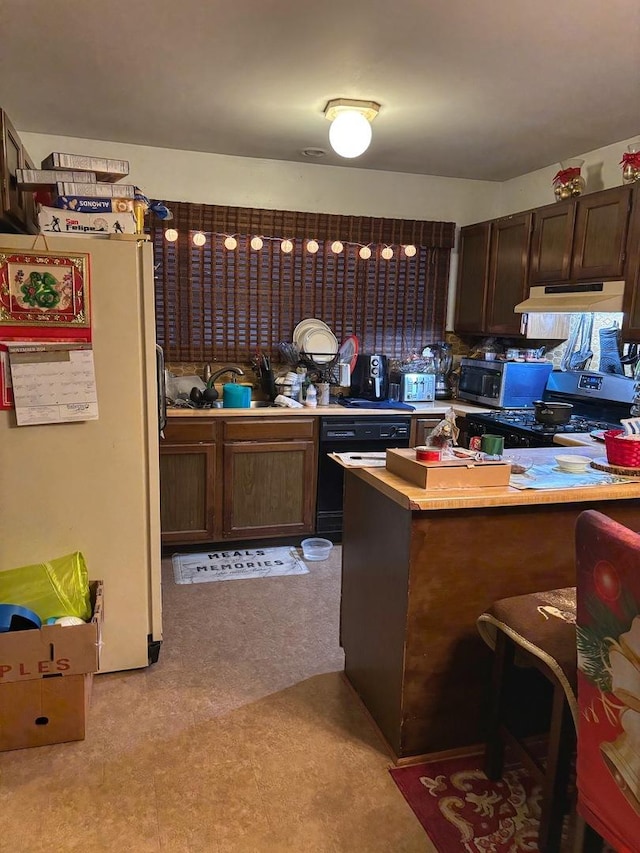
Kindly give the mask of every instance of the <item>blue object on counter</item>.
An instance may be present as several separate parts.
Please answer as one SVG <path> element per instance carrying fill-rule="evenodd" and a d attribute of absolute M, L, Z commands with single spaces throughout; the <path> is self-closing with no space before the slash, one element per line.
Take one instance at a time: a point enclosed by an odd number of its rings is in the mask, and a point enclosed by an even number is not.
<path fill-rule="evenodd" d="M 338 402 L 345 407 L 367 409 L 395 409 L 400 410 L 415 411 L 415 407 L 409 404 L 403 402 L 386 400 L 374 401 L 362 399 L 346 397 L 341 397 Z"/>
<path fill-rule="evenodd" d="M 39 629 L 42 623 L 40 617 L 33 611 L 19 605 L 7 604 L 0 604 L 0 633 L 15 631 L 34 629 Z"/>
<path fill-rule="evenodd" d="M 223 385 L 223 408 L 250 408 L 252 386 L 235 383 L 227 383 Z"/>

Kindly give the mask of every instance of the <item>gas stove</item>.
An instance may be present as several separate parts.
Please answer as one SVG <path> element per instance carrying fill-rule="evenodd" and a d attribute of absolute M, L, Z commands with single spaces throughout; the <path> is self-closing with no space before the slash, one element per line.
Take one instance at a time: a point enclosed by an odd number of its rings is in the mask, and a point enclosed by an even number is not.
<path fill-rule="evenodd" d="M 491 433 L 505 437 L 505 447 L 541 447 L 554 445 L 554 435 L 561 433 L 587 433 L 620 427 L 620 419 L 629 416 L 631 404 L 640 387 L 634 380 L 624 377 L 592 372 L 554 372 L 549 377 L 543 399 L 556 402 L 570 402 L 574 407 L 569 423 L 553 425 L 540 424 L 536 421 L 534 410 L 526 408 L 497 410 L 467 416 L 467 432 L 470 436 Z"/>
<path fill-rule="evenodd" d="M 489 433 L 505 436 L 505 447 L 539 447 L 554 445 L 553 437 L 560 433 L 589 433 L 596 430 L 604 430 L 619 427 L 619 423 L 574 414 L 567 424 L 549 425 L 538 423 L 532 410 L 524 409 L 507 409 L 466 416 L 469 434 L 478 435 Z"/>

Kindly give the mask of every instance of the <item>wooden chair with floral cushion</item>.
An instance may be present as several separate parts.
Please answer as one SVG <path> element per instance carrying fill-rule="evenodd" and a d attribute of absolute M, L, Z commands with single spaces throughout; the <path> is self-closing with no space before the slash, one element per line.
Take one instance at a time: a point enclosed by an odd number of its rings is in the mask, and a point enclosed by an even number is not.
<path fill-rule="evenodd" d="M 575 631 L 576 589 L 572 587 L 522 595 L 498 600 L 477 620 L 481 637 L 495 650 L 485 757 L 485 773 L 491 779 L 499 779 L 503 776 L 504 752 L 506 745 L 541 787 L 538 846 L 541 853 L 557 853 L 561 849 L 564 820 L 572 805 L 568 790 L 575 751 L 577 712 L 576 687 L 576 635 Z M 542 707 L 539 695 L 551 692 L 550 722 L 545 754 L 525 736 L 529 732 L 523 722 L 526 705 Z M 513 697 L 523 692 L 523 667 L 533 668 L 524 687 L 525 701 L 515 713 L 511 706 Z M 545 677 L 535 679 L 536 672 Z"/>
<path fill-rule="evenodd" d="M 637 853 L 640 849 L 640 535 L 599 513 L 589 510 L 580 514 L 576 525 L 577 591 L 578 701 L 579 707 L 577 769 L 578 813 L 587 822 L 581 848 L 592 851 L 602 849 L 603 840 L 620 853 Z"/>

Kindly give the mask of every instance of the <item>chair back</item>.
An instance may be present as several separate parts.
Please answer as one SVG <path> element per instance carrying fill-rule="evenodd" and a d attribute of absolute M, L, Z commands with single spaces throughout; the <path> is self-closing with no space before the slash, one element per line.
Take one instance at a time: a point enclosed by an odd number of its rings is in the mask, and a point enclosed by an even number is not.
<path fill-rule="evenodd" d="M 577 766 L 578 810 L 588 823 L 617 851 L 638 851 L 640 843 L 640 535 L 596 511 L 590 510 L 580 513 L 576 528 L 578 683 L 579 716 Z"/>

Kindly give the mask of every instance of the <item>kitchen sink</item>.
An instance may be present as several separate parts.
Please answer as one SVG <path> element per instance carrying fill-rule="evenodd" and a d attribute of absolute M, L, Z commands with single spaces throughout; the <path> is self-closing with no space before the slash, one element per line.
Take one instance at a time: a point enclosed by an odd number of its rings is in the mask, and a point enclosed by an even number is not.
<path fill-rule="evenodd" d="M 254 409 L 259 408 L 278 408 L 275 404 L 269 401 L 261 401 L 255 400 L 250 402 L 250 408 Z M 216 400 L 210 404 L 207 408 L 223 409 L 223 400 Z M 168 406 L 169 409 L 178 408 L 184 408 L 182 407 Z M 233 411 L 237 411 L 239 410 L 234 408 Z"/>
<path fill-rule="evenodd" d="M 254 409 L 257 408 L 261 408 L 274 407 L 274 404 L 269 401 L 259 401 L 255 400 L 250 402 L 250 408 Z M 212 405 L 213 408 L 223 408 L 223 400 L 216 400 Z"/>

